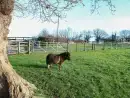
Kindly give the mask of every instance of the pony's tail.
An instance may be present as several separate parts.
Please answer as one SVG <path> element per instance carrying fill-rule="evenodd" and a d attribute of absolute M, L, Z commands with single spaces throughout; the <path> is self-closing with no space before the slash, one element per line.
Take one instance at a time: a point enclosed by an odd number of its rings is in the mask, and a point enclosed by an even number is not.
<path fill-rule="evenodd" d="M 50 60 L 49 56 L 50 58 L 49 53 L 46 58 L 46 63 L 48 66 L 49 63 L 49 58 Z"/>

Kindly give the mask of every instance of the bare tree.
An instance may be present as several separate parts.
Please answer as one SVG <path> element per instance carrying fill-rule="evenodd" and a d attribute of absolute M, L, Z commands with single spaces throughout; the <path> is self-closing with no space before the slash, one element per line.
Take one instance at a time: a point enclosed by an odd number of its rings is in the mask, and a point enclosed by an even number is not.
<path fill-rule="evenodd" d="M 57 31 L 54 31 L 53 34 L 56 42 L 66 42 L 67 40 L 67 30 L 65 29 L 61 30 L 60 29 L 57 35 Z"/>
<path fill-rule="evenodd" d="M 120 31 L 120 35 L 123 39 L 127 40 L 128 37 L 130 37 L 130 30 L 122 30 Z"/>
<path fill-rule="evenodd" d="M 43 29 L 39 34 L 38 36 L 48 37 L 47 36 L 49 35 L 49 31 L 47 29 Z"/>
<path fill-rule="evenodd" d="M 59 30 L 58 38 L 61 39 L 61 38 L 65 40 L 64 42 L 67 42 L 65 41 L 69 39 L 70 41 L 72 34 L 72 29 L 69 27 L 66 29 Z M 59 39 L 59 41 L 60 41 L 60 40 Z"/>
<path fill-rule="evenodd" d="M 93 32 L 94 35 L 97 43 L 99 43 L 100 40 L 103 39 L 109 35 L 103 30 L 99 29 L 94 29 Z"/>
<path fill-rule="evenodd" d="M 84 30 L 83 32 L 84 36 L 84 40 L 87 42 L 89 42 L 89 41 L 92 36 L 92 31 L 88 31 Z"/>
<path fill-rule="evenodd" d="M 15 15 L 20 16 L 24 17 L 23 16 L 23 15 L 26 16 L 33 16 L 34 18 L 38 18 L 43 21 L 48 21 L 56 23 L 57 21 L 57 17 L 61 19 L 66 17 L 66 12 L 79 4 L 82 4 L 84 6 L 86 5 L 82 2 L 85 0 L 15 0 L 15 8 L 13 8 L 17 11 L 15 11 Z M 112 13 L 115 11 L 115 6 L 113 5 L 111 0 L 91 0 L 87 2 L 91 2 L 91 9 L 92 7 L 91 12 L 93 13 L 98 10 L 100 6 L 98 5 L 102 2 L 107 2 L 105 3 L 109 6 L 108 7 Z"/>
<path fill-rule="evenodd" d="M 83 4 L 82 3 L 82 0 L 0 0 L 0 97 L 3 98 L 30 98 L 33 96 L 34 92 L 33 92 L 36 87 L 32 84 L 31 84 L 18 75 L 14 69 L 13 68 L 8 59 L 6 51 L 7 43 L 7 36 L 9 32 L 9 26 L 11 22 L 12 14 L 11 14 L 13 10 L 15 11 L 15 15 L 18 15 L 23 17 L 23 15 L 32 16 L 35 18 L 39 18 L 43 21 L 57 22 L 54 19 L 58 17 L 62 19 L 63 18 L 66 16 L 66 12 L 75 6 L 79 3 Z M 107 2 L 111 11 L 114 7 L 111 2 L 111 0 L 102 0 L 103 1 Z M 97 4 L 99 4 L 101 0 L 97 0 L 93 0 L 91 1 L 95 1 L 92 7 L 95 9 L 97 9 Z"/>
<path fill-rule="evenodd" d="M 71 38 L 73 41 L 78 40 L 78 32 L 73 31 L 71 37 Z"/>
<path fill-rule="evenodd" d="M 83 32 L 73 32 L 72 40 L 76 42 L 80 42 L 83 41 L 84 37 L 84 36 Z"/>
<path fill-rule="evenodd" d="M 65 28 L 64 30 L 60 30 L 59 33 L 59 37 L 66 38 L 68 38 L 68 32 Z"/>
<path fill-rule="evenodd" d="M 14 9 L 16 10 L 14 14 L 18 16 L 22 16 L 23 18 L 23 14 L 25 16 L 33 16 L 33 18 L 37 18 L 43 21 L 43 22 L 46 21 L 52 22 L 56 23 L 57 21 L 57 17 L 61 18 L 61 19 L 66 17 L 66 12 L 74 7 L 79 3 L 83 3 L 82 2 L 81 0 L 25 0 L 21 2 L 21 0 L 16 0 L 15 3 L 15 7 Z"/>
<path fill-rule="evenodd" d="M 53 40 L 53 37 L 50 33 L 49 35 L 49 31 L 47 29 L 43 29 L 38 35 L 38 38 L 36 38 L 40 41 L 49 42 Z"/>

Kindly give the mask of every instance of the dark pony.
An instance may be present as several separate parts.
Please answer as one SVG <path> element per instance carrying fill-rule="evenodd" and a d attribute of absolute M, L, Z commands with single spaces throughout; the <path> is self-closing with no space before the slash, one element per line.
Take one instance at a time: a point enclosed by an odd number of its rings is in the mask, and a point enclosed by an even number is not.
<path fill-rule="evenodd" d="M 64 53 L 57 54 L 53 54 L 51 53 L 47 55 L 46 59 L 46 63 L 48 67 L 49 70 L 51 66 L 52 68 L 52 64 L 58 64 L 59 66 L 59 72 L 61 67 L 61 66 L 64 61 L 66 60 L 70 60 L 70 53 L 68 52 L 62 52 Z"/>

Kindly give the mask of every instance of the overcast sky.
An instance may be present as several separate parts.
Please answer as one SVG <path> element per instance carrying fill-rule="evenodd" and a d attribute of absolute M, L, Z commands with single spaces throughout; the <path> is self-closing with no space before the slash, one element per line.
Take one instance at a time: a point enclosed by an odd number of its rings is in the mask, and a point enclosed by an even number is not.
<path fill-rule="evenodd" d="M 92 30 L 96 28 L 104 29 L 106 31 L 110 34 L 113 32 L 117 31 L 118 32 L 123 29 L 130 29 L 130 1 L 128 0 L 112 0 L 116 7 L 116 11 L 113 16 L 108 8 L 105 3 L 102 3 L 100 8 L 99 11 L 100 14 L 97 14 L 96 12 L 93 14 L 91 14 L 90 8 L 91 10 L 90 3 L 91 2 L 83 2 L 87 5 L 84 7 L 81 5 L 78 6 L 72 10 L 67 13 L 67 17 L 65 19 L 61 20 L 60 21 L 60 29 L 64 29 L 68 27 L 72 28 L 73 31 L 90 30 Z M 25 18 L 21 18 L 13 17 L 12 22 L 10 26 L 10 31 L 9 36 L 16 37 L 20 36 L 23 37 L 28 37 L 37 36 L 42 29 L 47 28 L 50 33 L 56 30 L 56 28 L 57 24 L 49 23 L 46 22 L 42 23 L 40 21 L 33 19 L 29 18 L 31 17 Z M 87 0 L 83 0 L 85 1 Z"/>

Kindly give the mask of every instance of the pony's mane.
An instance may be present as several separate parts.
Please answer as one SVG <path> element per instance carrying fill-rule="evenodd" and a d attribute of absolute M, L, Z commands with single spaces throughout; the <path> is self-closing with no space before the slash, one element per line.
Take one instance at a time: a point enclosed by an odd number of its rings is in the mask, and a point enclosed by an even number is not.
<path fill-rule="evenodd" d="M 71 54 L 68 52 L 64 52 L 57 55 L 62 56 L 63 56 L 67 54 Z"/>

